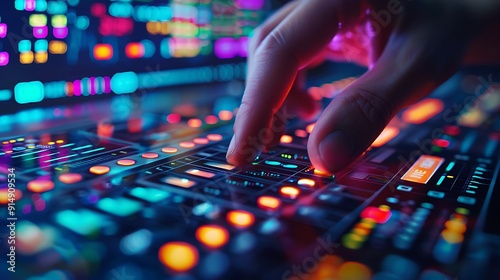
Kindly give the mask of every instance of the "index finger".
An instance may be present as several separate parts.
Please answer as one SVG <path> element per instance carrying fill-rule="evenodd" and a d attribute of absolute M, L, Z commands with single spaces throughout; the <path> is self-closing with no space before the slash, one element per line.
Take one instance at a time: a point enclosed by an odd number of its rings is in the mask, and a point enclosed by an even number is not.
<path fill-rule="evenodd" d="M 259 46 L 252 58 L 252 66 L 248 74 L 246 87 L 234 126 L 234 135 L 228 150 L 227 159 L 231 164 L 242 165 L 252 161 L 262 148 L 272 137 L 271 121 L 274 115 L 282 105 L 293 83 L 298 71 L 311 59 L 324 48 L 338 31 L 340 24 L 343 28 L 355 22 L 359 13 L 360 1 L 344 0 L 308 0 L 302 2 L 272 31 L 268 35 Z"/>

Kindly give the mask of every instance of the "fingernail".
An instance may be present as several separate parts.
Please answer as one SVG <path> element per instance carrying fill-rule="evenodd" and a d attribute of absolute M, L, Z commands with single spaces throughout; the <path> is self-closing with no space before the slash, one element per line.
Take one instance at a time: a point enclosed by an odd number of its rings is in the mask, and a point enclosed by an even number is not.
<path fill-rule="evenodd" d="M 235 152 L 235 136 L 233 135 L 229 145 L 228 150 L 226 155 L 226 159 L 228 159 L 232 157 Z"/>
<path fill-rule="evenodd" d="M 353 155 L 353 143 L 344 131 L 334 131 L 321 141 L 319 146 L 320 156 L 323 163 L 329 170 L 331 172 L 335 172 L 339 171 L 344 168 L 348 165 Z"/>

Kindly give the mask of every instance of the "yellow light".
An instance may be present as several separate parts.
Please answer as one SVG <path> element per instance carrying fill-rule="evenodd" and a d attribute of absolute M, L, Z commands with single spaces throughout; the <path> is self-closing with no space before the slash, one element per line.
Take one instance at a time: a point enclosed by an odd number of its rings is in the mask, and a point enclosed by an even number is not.
<path fill-rule="evenodd" d="M 228 222 L 229 223 L 236 227 L 241 228 L 246 228 L 250 226 L 254 223 L 255 219 L 254 215 L 252 213 L 242 210 L 232 210 L 227 213 L 227 214 L 226 218 Z"/>
<path fill-rule="evenodd" d="M 61 41 L 51 41 L 49 44 L 49 52 L 52 54 L 65 54 L 67 50 L 67 45 L 65 42 Z"/>
<path fill-rule="evenodd" d="M 344 235 L 342 239 L 342 245 L 347 248 L 352 249 L 358 249 L 362 247 L 363 243 L 366 239 L 366 236 L 359 235 L 354 233 L 350 233 L 345 235 Z"/>
<path fill-rule="evenodd" d="M 89 170 L 90 173 L 97 175 L 102 175 L 108 173 L 110 171 L 110 167 L 106 166 L 92 166 Z"/>
<path fill-rule="evenodd" d="M 370 269 L 365 265 L 361 263 L 357 262 L 344 262 L 340 267 L 338 273 L 339 278 L 337 279 L 348 280 L 367 280 L 371 279 L 372 273 Z"/>
<path fill-rule="evenodd" d="M 183 142 L 179 143 L 179 146 L 183 148 L 191 148 L 195 147 L 195 144 L 192 142 Z"/>
<path fill-rule="evenodd" d="M 188 243 L 182 242 L 170 242 L 163 245 L 159 250 L 158 256 L 160 261 L 168 268 L 175 272 L 185 272 L 191 269 L 196 266 L 198 262 L 199 254 L 196 248 Z"/>
<path fill-rule="evenodd" d="M 46 15 L 42 14 L 31 14 L 29 18 L 29 23 L 31 27 L 39 27 L 46 26 L 47 24 L 47 19 Z"/>
<path fill-rule="evenodd" d="M 39 64 L 41 64 L 46 63 L 48 59 L 48 55 L 47 52 L 36 52 L 35 55 L 35 62 Z"/>
<path fill-rule="evenodd" d="M 219 118 L 224 121 L 228 121 L 232 119 L 233 117 L 233 113 L 231 111 L 227 110 L 223 110 L 218 113 Z"/>
<path fill-rule="evenodd" d="M 18 141 L 16 140 L 12 139 L 14 140 L 10 140 L 9 143 L 16 143 Z"/>
<path fill-rule="evenodd" d="M 307 133 L 311 133 L 314 128 L 315 124 L 315 123 L 311 124 L 310 124 L 306 126 L 306 131 Z"/>
<path fill-rule="evenodd" d="M 382 132 L 372 144 L 371 146 L 374 147 L 380 147 L 386 144 L 387 143 L 399 134 L 399 129 L 395 127 L 386 127 Z"/>
<path fill-rule="evenodd" d="M 259 206 L 260 207 L 265 210 L 274 210 L 278 209 L 281 205 L 281 201 L 278 199 L 274 197 L 268 196 L 262 196 L 258 198 L 257 203 Z"/>
<path fill-rule="evenodd" d="M 215 249 L 224 246 L 228 242 L 229 238 L 229 232 L 224 228 L 220 226 L 216 225 L 205 225 L 201 226 L 197 229 L 195 234 L 197 239 L 202 243 L 208 247 Z"/>
<path fill-rule="evenodd" d="M 46 144 L 50 145 L 54 145 L 56 143 L 53 141 L 51 141 Z"/>
<path fill-rule="evenodd" d="M 294 199 L 300 194 L 300 190 L 297 188 L 290 186 L 285 186 L 280 189 L 280 193 L 284 196 Z"/>
<path fill-rule="evenodd" d="M 64 15 L 56 15 L 52 16 L 52 20 L 51 20 L 53 28 L 54 27 L 63 27 L 67 26 L 67 17 Z"/>
<path fill-rule="evenodd" d="M 191 118 L 193 119 L 189 119 L 187 123 L 189 127 L 194 128 L 198 128 L 202 126 L 202 122 L 201 120 L 196 118 Z"/>
<path fill-rule="evenodd" d="M 291 143 L 293 141 L 293 137 L 289 135 L 283 135 L 282 137 L 281 135 L 280 142 L 280 143 L 285 144 Z"/>
<path fill-rule="evenodd" d="M 9 199 L 9 195 L 8 188 L 4 188 L 0 189 L 0 204 L 7 204 L 10 202 Z M 21 199 L 22 197 L 22 191 L 16 188 L 14 191 L 15 196 L 14 197 L 15 201 L 17 201 Z"/>
<path fill-rule="evenodd" d="M 56 142 L 57 144 L 61 144 L 64 143 L 64 140 L 57 140 Z"/>
<path fill-rule="evenodd" d="M 131 166 L 135 165 L 136 161 L 131 159 L 122 159 L 117 161 L 117 164 L 121 166 Z"/>
<path fill-rule="evenodd" d="M 465 224 L 462 220 L 455 219 L 453 220 L 448 220 L 445 224 L 446 229 L 457 233 L 463 234 L 466 230 L 467 228 Z"/>
<path fill-rule="evenodd" d="M 458 232 L 446 229 L 442 231 L 441 235 L 445 241 L 449 242 L 450 243 L 455 244 L 463 242 L 464 237 L 462 233 L 458 233 Z"/>
<path fill-rule="evenodd" d="M 444 107 L 443 103 L 440 99 L 427 98 L 410 107 L 403 113 L 402 117 L 405 122 L 415 124 L 421 124 L 425 122 L 433 117 L 442 111 Z"/>
<path fill-rule="evenodd" d="M 314 187 L 315 185 L 315 181 L 314 181 L 310 179 L 300 179 L 298 182 L 299 185 L 303 186 Z"/>
<path fill-rule="evenodd" d="M 34 55 L 32 51 L 27 51 L 29 52 L 24 52 L 20 54 L 20 63 L 23 64 L 29 64 L 33 63 L 34 57 Z"/>
<path fill-rule="evenodd" d="M 49 191 L 53 189 L 54 187 L 54 182 L 50 180 L 44 179 L 38 179 L 28 182 L 27 187 L 27 189 L 33 192 L 40 193 Z"/>
<path fill-rule="evenodd" d="M 172 154 L 178 152 L 178 149 L 173 147 L 164 147 L 166 148 L 162 148 L 162 152 L 169 154 Z"/>

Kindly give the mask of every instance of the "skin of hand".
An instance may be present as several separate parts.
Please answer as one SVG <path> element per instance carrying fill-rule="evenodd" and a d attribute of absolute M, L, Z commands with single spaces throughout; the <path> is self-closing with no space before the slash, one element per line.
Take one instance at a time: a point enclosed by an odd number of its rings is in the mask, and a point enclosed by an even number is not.
<path fill-rule="evenodd" d="M 296 0 L 285 5 L 256 30 L 250 42 L 247 84 L 234 126 L 234 134 L 227 153 L 228 162 L 237 165 L 245 165 L 252 161 L 264 148 L 276 145 L 285 129 L 287 115 L 292 112 L 306 119 L 317 115 L 320 106 L 303 89 L 304 73 L 308 65 L 316 63 L 327 57 L 337 60 L 345 59 L 369 66 L 369 70 L 339 94 L 321 114 L 308 140 L 308 153 L 314 167 L 325 172 L 334 173 L 343 169 L 367 149 L 398 111 L 422 98 L 450 77 L 464 62 L 471 63 L 488 60 L 484 53 L 498 53 L 500 40 L 490 33 L 481 37 L 481 32 L 492 26 L 499 26 L 500 2 L 493 0 L 426 1 L 404 0 L 371 1 L 353 0 Z M 354 50 L 349 54 L 333 51 L 328 47 L 334 36 L 341 49 Z"/>

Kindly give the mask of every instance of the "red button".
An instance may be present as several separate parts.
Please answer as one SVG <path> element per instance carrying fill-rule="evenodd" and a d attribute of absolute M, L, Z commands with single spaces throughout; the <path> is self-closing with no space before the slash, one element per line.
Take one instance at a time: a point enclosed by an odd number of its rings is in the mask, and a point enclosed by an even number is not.
<path fill-rule="evenodd" d="M 390 210 L 382 209 L 375 207 L 368 207 L 363 210 L 361 214 L 361 218 L 364 218 L 373 219 L 376 223 L 381 224 L 385 223 L 388 221 L 392 214 Z"/>
<path fill-rule="evenodd" d="M 433 145 L 436 146 L 443 148 L 445 148 L 449 147 L 450 143 L 448 140 L 440 139 L 434 139 L 432 142 Z"/>
<path fill-rule="evenodd" d="M 456 136 L 460 134 L 460 128 L 458 126 L 450 125 L 444 127 L 444 133 L 451 136 Z"/>

